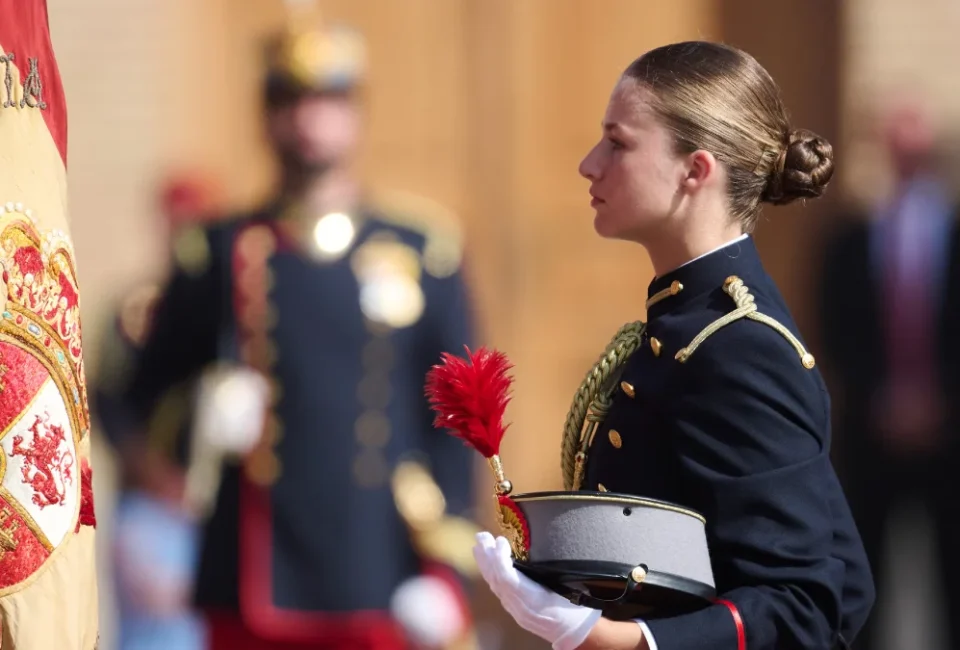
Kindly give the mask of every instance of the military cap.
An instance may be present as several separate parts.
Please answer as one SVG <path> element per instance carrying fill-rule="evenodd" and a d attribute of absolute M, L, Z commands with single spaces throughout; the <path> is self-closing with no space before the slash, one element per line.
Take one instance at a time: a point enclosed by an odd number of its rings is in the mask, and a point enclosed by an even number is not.
<path fill-rule="evenodd" d="M 344 92 L 355 88 L 363 79 L 366 66 L 366 48 L 364 40 L 358 32 L 349 26 L 325 22 L 317 10 L 308 8 L 290 12 L 284 27 L 270 37 L 266 45 L 266 67 L 265 90 L 268 99 L 308 93 L 333 92 Z"/>
<path fill-rule="evenodd" d="M 506 479 L 498 448 L 506 428 L 502 423 L 511 381 L 506 372 L 511 367 L 503 353 L 482 348 L 475 353 L 467 349 L 466 359 L 447 354 L 428 372 L 426 394 L 436 414 L 434 425 L 464 440 L 487 459 L 496 480 L 496 511 L 500 529 L 511 545 L 516 567 L 531 579 L 581 605 L 601 610 L 611 619 L 658 618 L 691 612 L 709 605 L 717 594 L 707 541 L 705 517 L 698 512 L 675 503 L 637 496 L 579 489 L 514 494 L 512 482 Z M 623 328 L 591 371 L 574 403 L 567 429 L 589 432 L 606 386 L 615 380 L 643 326 Z M 564 467 L 565 483 L 572 483 L 579 459 L 570 458 L 573 462 Z M 580 401 L 589 408 L 575 408 Z"/>

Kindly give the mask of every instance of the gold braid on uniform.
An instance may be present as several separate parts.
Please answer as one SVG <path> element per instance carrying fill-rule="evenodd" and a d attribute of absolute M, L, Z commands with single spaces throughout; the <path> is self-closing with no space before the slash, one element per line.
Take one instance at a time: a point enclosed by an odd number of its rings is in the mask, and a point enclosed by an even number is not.
<path fill-rule="evenodd" d="M 563 435 L 561 465 L 565 490 L 578 490 L 582 481 L 586 460 L 586 452 L 592 440 L 592 435 L 609 411 L 612 392 L 608 386 L 610 380 L 621 369 L 628 359 L 640 346 L 646 323 L 637 321 L 625 325 L 618 331 L 598 361 L 588 373 L 574 397 L 566 422 Z M 590 426 L 585 431 L 585 425 L 589 422 Z"/>
<path fill-rule="evenodd" d="M 741 279 L 736 276 L 731 276 L 724 281 L 723 290 L 733 298 L 737 309 L 711 323 L 698 334 L 694 338 L 688 345 L 677 352 L 675 358 L 682 363 L 686 362 L 699 346 L 708 338 L 723 327 L 742 318 L 748 318 L 762 323 L 772 328 L 788 340 L 797 352 L 803 366 L 808 369 L 812 369 L 816 363 L 813 355 L 806 351 L 802 343 L 784 326 L 773 318 L 759 312 L 754 298 Z"/>

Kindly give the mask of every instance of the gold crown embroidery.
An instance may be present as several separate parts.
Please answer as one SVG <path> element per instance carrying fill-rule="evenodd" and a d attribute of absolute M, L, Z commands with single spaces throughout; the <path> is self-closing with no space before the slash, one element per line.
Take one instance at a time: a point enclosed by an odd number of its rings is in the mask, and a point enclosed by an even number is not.
<path fill-rule="evenodd" d="M 0 209 L 0 263 L 5 300 L 0 305 L 0 325 L 18 336 L 26 336 L 49 360 L 64 382 L 72 398 L 72 408 L 75 412 L 79 435 L 84 435 L 90 428 L 81 340 L 79 292 L 72 248 L 64 233 L 57 230 L 41 236 L 31 211 L 20 204 L 8 203 Z"/>

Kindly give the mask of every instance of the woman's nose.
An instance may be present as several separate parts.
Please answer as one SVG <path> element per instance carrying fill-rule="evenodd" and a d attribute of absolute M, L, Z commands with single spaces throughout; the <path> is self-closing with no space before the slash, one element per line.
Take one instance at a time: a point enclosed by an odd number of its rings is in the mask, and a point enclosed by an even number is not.
<path fill-rule="evenodd" d="M 584 158 L 581 162 L 578 169 L 580 175 L 589 180 L 596 181 L 599 177 L 599 173 L 596 154 L 596 147 L 594 147 Z"/>

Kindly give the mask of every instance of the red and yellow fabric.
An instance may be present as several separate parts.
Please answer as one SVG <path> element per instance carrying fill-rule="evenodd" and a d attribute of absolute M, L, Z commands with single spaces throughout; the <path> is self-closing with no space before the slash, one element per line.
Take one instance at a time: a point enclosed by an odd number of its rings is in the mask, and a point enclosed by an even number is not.
<path fill-rule="evenodd" d="M 93 501 L 89 455 L 89 420 L 81 341 L 79 290 L 68 224 L 66 169 L 67 118 L 64 94 L 51 42 L 45 0 L 0 0 L 0 267 L 0 513 L 0 646 L 5 650 L 56 648 L 66 650 L 94 650 L 98 638 Z"/>

